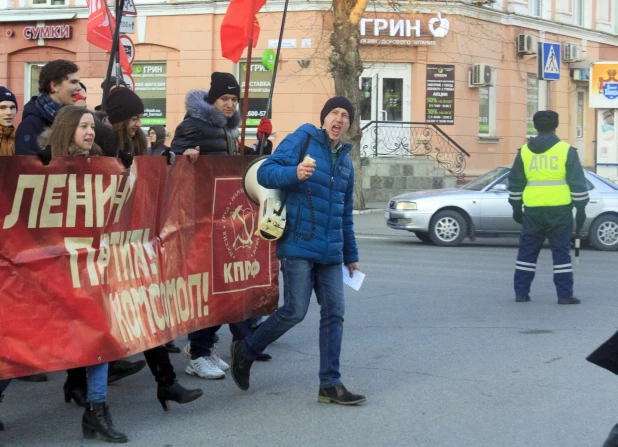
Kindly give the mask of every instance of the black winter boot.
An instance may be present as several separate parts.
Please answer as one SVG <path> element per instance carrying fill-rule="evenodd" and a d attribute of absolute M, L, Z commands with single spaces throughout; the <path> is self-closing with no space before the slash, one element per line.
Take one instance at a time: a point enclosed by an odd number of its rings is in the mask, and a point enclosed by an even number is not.
<path fill-rule="evenodd" d="M 140 360 L 136 362 L 132 362 L 126 359 L 122 359 L 114 362 L 110 362 L 109 366 L 108 379 L 107 383 L 110 384 L 114 382 L 130 375 L 134 374 L 138 372 L 146 366 L 146 361 Z"/>
<path fill-rule="evenodd" d="M 4 426 L 1 420 L 0 423 L 0 431 L 3 431 L 4 430 Z M 0 403 L 2 403 L 3 396 L 0 392 Z"/>
<path fill-rule="evenodd" d="M 93 439 L 97 437 L 107 442 L 116 443 L 125 443 L 129 440 L 126 435 L 117 431 L 114 427 L 109 409 L 105 402 L 100 403 L 87 403 L 85 412 L 82 419 L 82 429 L 84 437 L 89 439 Z"/>
<path fill-rule="evenodd" d="M 233 379 L 237 386 L 242 390 L 247 391 L 250 385 L 250 370 L 253 362 L 244 356 L 242 349 L 243 340 L 239 340 L 231 343 L 231 356 L 232 360 L 231 373 Z"/>
<path fill-rule="evenodd" d="M 319 389 L 318 402 L 325 403 L 336 403 L 342 405 L 355 405 L 365 401 L 366 400 L 365 396 L 353 394 L 347 390 L 343 384 L 340 384 L 333 387 Z"/>
<path fill-rule="evenodd" d="M 86 407 L 86 399 L 87 391 L 85 386 L 76 386 L 72 384 L 67 380 L 64 384 L 63 388 L 64 392 L 64 398 L 66 403 L 70 403 L 72 398 L 77 405 L 82 407 Z"/>
<path fill-rule="evenodd" d="M 157 398 L 160 402 L 165 412 L 171 410 L 167 401 L 173 401 L 182 404 L 191 402 L 199 398 L 203 395 L 203 391 L 200 389 L 186 389 L 175 380 L 172 385 L 167 385 L 160 383 L 158 385 L 157 394 Z"/>

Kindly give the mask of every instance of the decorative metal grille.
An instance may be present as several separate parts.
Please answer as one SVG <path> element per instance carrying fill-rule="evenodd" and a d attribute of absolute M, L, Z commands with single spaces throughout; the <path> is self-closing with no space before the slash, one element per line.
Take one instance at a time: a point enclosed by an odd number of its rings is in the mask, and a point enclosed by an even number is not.
<path fill-rule="evenodd" d="M 471 157 L 468 153 L 437 126 L 431 123 L 415 122 L 371 121 L 361 129 L 363 133 L 361 140 L 361 158 L 376 157 L 396 157 L 425 156 L 433 158 L 441 166 L 453 176 L 459 178 L 463 178 L 466 165 L 466 157 Z"/>

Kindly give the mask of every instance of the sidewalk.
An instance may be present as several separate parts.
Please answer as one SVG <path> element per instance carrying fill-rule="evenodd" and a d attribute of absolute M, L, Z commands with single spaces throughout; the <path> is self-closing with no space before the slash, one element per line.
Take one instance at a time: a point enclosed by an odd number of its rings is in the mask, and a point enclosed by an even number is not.
<path fill-rule="evenodd" d="M 388 206 L 388 202 L 365 202 L 366 208 L 367 209 L 361 210 L 355 210 L 354 209 L 353 214 L 363 214 L 378 213 L 382 213 Z"/>

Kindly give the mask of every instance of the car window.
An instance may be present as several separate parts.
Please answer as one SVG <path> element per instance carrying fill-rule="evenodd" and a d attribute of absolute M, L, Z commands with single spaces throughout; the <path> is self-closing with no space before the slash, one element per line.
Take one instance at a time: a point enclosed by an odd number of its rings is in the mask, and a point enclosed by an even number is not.
<path fill-rule="evenodd" d="M 463 186 L 462 189 L 472 190 L 476 191 L 480 191 L 489 185 L 497 180 L 502 176 L 510 170 L 507 168 L 501 167 L 494 170 Z M 505 181 L 508 187 L 508 177 L 503 181 Z"/>
<path fill-rule="evenodd" d="M 594 173 L 590 172 L 587 172 L 595 178 L 611 188 L 615 190 L 618 190 L 618 185 L 617 185 L 609 180 Z"/>
<path fill-rule="evenodd" d="M 590 191 L 594 189 L 594 185 L 587 179 L 586 180 L 587 186 L 587 190 Z"/>

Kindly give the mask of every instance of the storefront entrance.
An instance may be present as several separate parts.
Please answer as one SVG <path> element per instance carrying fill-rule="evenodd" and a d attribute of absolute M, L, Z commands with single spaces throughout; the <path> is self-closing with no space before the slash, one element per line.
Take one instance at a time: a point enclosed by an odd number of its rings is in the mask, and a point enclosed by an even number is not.
<path fill-rule="evenodd" d="M 411 77 L 411 65 L 402 63 L 385 64 L 381 63 L 366 64 L 359 82 L 363 95 L 361 106 L 361 128 L 371 121 L 410 121 L 411 103 L 410 93 Z"/>

